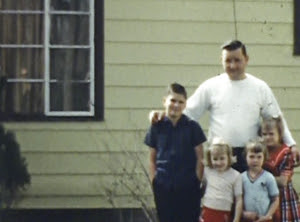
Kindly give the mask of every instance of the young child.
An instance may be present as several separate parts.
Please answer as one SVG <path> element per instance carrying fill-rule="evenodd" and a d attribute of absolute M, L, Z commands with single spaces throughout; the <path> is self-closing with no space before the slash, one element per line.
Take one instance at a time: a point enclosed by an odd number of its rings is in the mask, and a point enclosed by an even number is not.
<path fill-rule="evenodd" d="M 206 151 L 206 158 L 207 166 L 197 171 L 199 179 L 206 183 L 206 188 L 203 199 L 202 217 L 199 221 L 208 222 L 232 222 L 230 221 L 239 222 L 242 211 L 242 182 L 240 173 L 232 168 L 231 169 L 232 159 L 232 148 L 220 138 L 214 138 Z M 232 221 L 232 208 L 235 211 L 234 216 Z"/>
<path fill-rule="evenodd" d="M 243 185 L 243 189 L 244 197 L 243 195 L 244 208 L 243 212 L 242 221 L 256 222 L 263 221 L 272 221 L 273 215 L 278 207 L 279 203 L 279 193 L 275 179 L 273 175 L 262 168 L 264 162 L 267 158 L 267 149 L 264 144 L 258 141 L 257 141 L 247 143 L 245 150 L 246 154 L 246 159 L 248 167 L 248 170 L 242 173 Z"/>
<path fill-rule="evenodd" d="M 261 129 L 262 136 L 267 147 L 269 152 L 270 157 L 265 163 L 263 167 L 267 170 L 273 174 L 276 179 L 279 188 L 280 194 L 280 206 L 277 211 L 275 215 L 276 221 L 285 222 L 296 222 L 300 221 L 300 210 L 299 206 L 298 196 L 294 189 L 292 184 L 293 166 L 293 160 L 291 150 L 288 146 L 283 143 L 283 125 L 282 120 L 279 116 L 278 118 L 271 118 L 264 120 L 262 124 Z"/>
<path fill-rule="evenodd" d="M 144 143 L 150 147 L 150 179 L 152 183 L 154 195 L 154 199 L 159 220 L 162 222 L 180 222 L 184 221 L 193 222 L 198 222 L 200 211 L 200 183 L 196 174 L 196 164 L 200 164 L 203 158 L 202 143 L 207 140 L 199 124 L 186 116 L 182 113 L 186 104 L 187 94 L 185 88 L 181 85 L 177 83 L 173 83 L 169 87 L 166 95 L 163 100 L 166 116 L 160 121 L 152 125 L 147 133 Z"/>

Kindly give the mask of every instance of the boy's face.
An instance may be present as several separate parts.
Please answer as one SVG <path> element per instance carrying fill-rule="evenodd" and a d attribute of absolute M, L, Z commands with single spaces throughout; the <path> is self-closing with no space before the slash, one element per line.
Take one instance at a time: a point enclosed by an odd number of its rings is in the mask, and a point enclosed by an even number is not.
<path fill-rule="evenodd" d="M 165 98 L 163 103 L 164 105 L 167 117 L 168 117 L 173 120 L 177 120 L 181 117 L 182 113 L 186 106 L 186 100 L 184 96 L 180 94 L 175 93 L 171 93 Z"/>
<path fill-rule="evenodd" d="M 259 170 L 261 169 L 264 162 L 264 156 L 263 152 L 259 152 L 257 153 L 249 151 L 250 152 L 247 152 L 246 158 L 248 166 L 250 169 L 254 169 Z"/>

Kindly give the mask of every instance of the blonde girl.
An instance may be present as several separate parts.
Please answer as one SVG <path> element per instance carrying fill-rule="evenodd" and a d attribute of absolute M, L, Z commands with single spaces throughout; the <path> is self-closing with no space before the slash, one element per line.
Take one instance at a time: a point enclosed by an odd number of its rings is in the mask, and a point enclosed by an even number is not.
<path fill-rule="evenodd" d="M 242 182 L 240 173 L 232 168 L 231 169 L 232 159 L 232 149 L 225 141 L 220 138 L 214 138 L 206 151 L 206 166 L 197 172 L 200 180 L 206 183 L 206 189 L 203 197 L 202 220 L 200 221 L 207 222 L 217 221 L 220 222 L 228 222 L 230 221 L 239 222 L 240 220 L 242 209 Z M 231 210 L 233 209 L 235 203 L 233 219 Z"/>

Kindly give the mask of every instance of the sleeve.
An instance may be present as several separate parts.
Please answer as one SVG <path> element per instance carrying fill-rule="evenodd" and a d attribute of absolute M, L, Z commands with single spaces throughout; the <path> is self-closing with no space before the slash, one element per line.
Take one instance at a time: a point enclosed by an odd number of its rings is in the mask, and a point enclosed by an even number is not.
<path fill-rule="evenodd" d="M 198 121 L 200 117 L 204 114 L 206 110 L 208 110 L 210 102 L 209 101 L 208 82 L 209 81 L 206 81 L 200 85 L 196 90 L 192 96 L 188 98 L 186 107 L 184 111 L 185 114 L 192 119 L 196 121 Z"/>
<path fill-rule="evenodd" d="M 277 101 L 272 91 L 269 86 L 265 83 L 263 88 L 262 86 L 263 92 L 260 94 L 263 95 L 262 100 L 262 107 L 261 114 L 263 118 L 277 116 L 281 116 L 283 121 L 284 130 L 283 139 L 286 145 L 287 144 L 289 146 L 295 145 L 296 143 L 292 136 L 287 124 L 287 123 L 284 117 Z"/>
<path fill-rule="evenodd" d="M 206 141 L 206 137 L 201 127 L 197 122 L 192 120 L 193 128 L 192 137 L 193 135 L 193 146 L 198 146 L 200 144 L 204 143 Z"/>
<path fill-rule="evenodd" d="M 276 181 L 274 177 L 270 172 L 268 175 L 268 181 L 267 179 L 268 183 L 267 186 L 269 194 L 270 197 L 274 197 L 279 195 L 279 191 Z"/>
<path fill-rule="evenodd" d="M 156 141 L 157 143 L 156 135 L 156 131 L 154 126 L 152 125 L 148 130 L 145 137 L 144 142 L 147 146 L 154 148 L 158 147 L 157 146 Z"/>
<path fill-rule="evenodd" d="M 242 180 L 242 176 L 243 175 L 239 174 L 236 179 L 234 185 L 234 195 L 235 197 L 243 194 Z"/>

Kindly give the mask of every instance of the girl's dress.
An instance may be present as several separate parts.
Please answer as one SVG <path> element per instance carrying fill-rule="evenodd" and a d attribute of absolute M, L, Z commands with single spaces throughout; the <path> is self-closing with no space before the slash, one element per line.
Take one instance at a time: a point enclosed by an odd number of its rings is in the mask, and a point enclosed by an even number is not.
<path fill-rule="evenodd" d="M 269 159 L 265 162 L 263 167 L 270 172 L 276 177 L 281 176 L 279 175 L 284 175 L 288 176 L 288 181 L 287 186 L 283 187 L 279 186 L 280 196 L 280 206 L 276 212 L 274 216 L 274 221 L 279 222 L 300 222 L 300 207 L 297 194 L 293 187 L 292 183 L 293 167 L 293 160 L 291 151 L 289 147 L 284 144 L 283 146 L 273 151 L 269 149 Z"/>
<path fill-rule="evenodd" d="M 228 169 L 222 172 L 218 172 L 218 171 L 209 167 L 205 167 L 204 170 L 203 180 L 206 181 L 206 188 L 204 196 L 202 199 L 203 208 L 202 209 L 202 216 L 199 222 L 228 222 L 232 221 L 231 212 L 234 202 L 235 198 L 242 195 L 242 178 L 239 172 L 231 168 Z"/>

